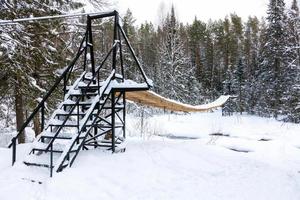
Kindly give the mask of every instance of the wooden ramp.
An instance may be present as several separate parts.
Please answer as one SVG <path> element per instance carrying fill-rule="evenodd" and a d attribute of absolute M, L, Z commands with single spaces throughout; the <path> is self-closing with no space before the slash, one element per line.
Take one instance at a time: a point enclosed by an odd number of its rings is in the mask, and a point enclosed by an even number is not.
<path fill-rule="evenodd" d="M 159 95 L 152 91 L 135 91 L 133 92 L 126 92 L 126 99 L 137 103 L 141 103 L 141 104 L 150 106 L 169 110 L 173 111 L 190 112 L 202 112 L 210 110 L 215 108 L 220 107 L 226 103 L 230 96 L 228 95 L 221 96 L 213 102 L 206 104 L 194 106 L 193 105 L 185 104 L 169 99 L 166 98 Z"/>

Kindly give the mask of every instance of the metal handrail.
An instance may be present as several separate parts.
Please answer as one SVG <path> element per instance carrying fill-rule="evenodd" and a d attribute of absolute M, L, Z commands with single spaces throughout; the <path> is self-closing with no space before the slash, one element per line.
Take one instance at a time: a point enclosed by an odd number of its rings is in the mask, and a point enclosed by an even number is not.
<path fill-rule="evenodd" d="M 92 77 L 93 78 L 90 78 L 88 83 L 86 87 L 89 88 L 91 84 L 96 78 L 99 78 L 99 73 L 101 68 L 102 68 L 105 63 L 107 59 L 115 48 L 117 48 L 119 41 L 115 41 L 115 42 L 109 51 L 106 56 L 103 60 L 100 65 L 95 71 L 95 72 Z M 64 124 L 65 124 L 71 113 L 72 113 L 76 106 L 74 106 L 66 117 L 62 125 L 48 144 L 46 150 L 47 151 L 52 148 L 55 138 L 56 138 Z M 78 141 L 79 136 L 81 133 L 86 127 L 86 125 L 87 121 L 85 121 L 81 128 L 78 132 L 78 134 L 76 138 L 73 142 L 70 148 L 68 152 L 63 159 L 58 168 L 59 169 L 68 156 L 69 151 L 72 149 L 75 143 L 74 142 L 77 141 Z M 54 163 L 50 162 L 50 176 L 52 176 L 53 164 Z M 113 76 L 114 78 L 115 70 L 113 70 L 111 74 L 113 74 L 114 75 L 110 75 L 109 82 L 110 83 L 112 79 Z M 80 98 L 78 98 L 75 104 L 76 105 L 78 105 Z M 107 88 L 109 84 L 107 84 L 104 89 L 103 92 L 104 95 L 104 92 Z M 51 158 L 53 153 L 51 150 L 50 152 L 50 156 Z M 98 80 L 98 86 L 99 87 L 99 83 L 99 79 Z M 98 89 L 98 91 L 101 89 L 99 88 Z M 90 117 L 89 115 L 88 118 Z"/>
<path fill-rule="evenodd" d="M 11 148 L 13 145 L 12 158 L 12 165 L 15 163 L 16 159 L 16 142 L 19 137 L 21 134 L 39 111 L 41 109 L 43 110 L 45 106 L 45 103 L 54 91 L 58 86 L 63 79 L 65 79 L 66 75 L 70 72 L 72 72 L 74 66 L 78 59 L 87 47 L 83 47 L 83 44 L 86 38 L 85 39 L 85 35 L 82 40 L 79 48 L 76 55 L 73 59 L 71 63 L 69 65 L 60 76 L 56 81 L 54 84 L 43 98 L 39 103 L 37 106 L 18 131 L 17 135 L 15 136 L 11 139 L 11 143 L 8 146 L 8 148 Z"/>
<path fill-rule="evenodd" d="M 79 138 L 81 134 L 85 129 L 86 131 L 86 125 L 88 121 L 87 119 L 82 125 L 76 137 L 73 142 L 70 146 L 67 153 L 65 154 L 63 158 L 59 164 L 58 168 L 57 166 L 57 171 L 60 171 L 62 166 L 63 166 L 64 161 L 69 157 L 69 154 L 75 144 L 75 143 Z M 113 70 L 111 74 L 108 78 L 107 83 L 102 91 L 102 92 L 101 96 L 98 97 L 100 101 L 100 97 L 102 97 L 102 95 L 104 95 L 110 83 L 113 79 L 113 75 L 115 74 L 115 70 Z M 84 142 L 84 140 L 79 146 L 77 149 L 75 154 L 70 163 L 70 165 L 72 165 Z M 92 113 L 93 112 L 90 112 L 88 117 L 86 118 L 88 119 L 91 117 Z M 103 104 L 102 107 L 99 109 L 97 115 L 102 110 Z M 88 131 L 85 132 L 88 134 L 92 127 L 92 125 Z M 113 48 L 116 48 L 115 44 Z M 92 121 L 94 122 L 96 119 L 96 118 Z M 100 69 L 100 68 L 101 67 L 97 68 Z M 93 80 L 92 78 L 91 81 Z M 106 102 L 107 98 L 105 101 Z M 109 96 L 108 94 L 107 96 Z"/>
<path fill-rule="evenodd" d="M 90 77 L 86 87 L 90 88 L 92 83 L 97 83 L 98 89 L 98 101 L 104 100 L 106 102 L 111 93 L 112 97 L 111 101 L 114 102 L 114 90 L 109 87 L 111 81 L 115 79 L 116 67 L 117 48 L 120 47 L 120 55 L 122 58 L 122 50 L 121 35 L 122 35 L 134 59 L 143 78 L 147 84 L 148 89 L 152 87 L 152 84 L 147 77 L 131 46 L 125 33 L 118 21 L 119 16 L 117 11 L 102 13 L 95 15 L 88 15 L 87 20 L 87 29 L 80 45 L 78 52 L 68 67 L 63 72 L 49 91 L 40 102 L 22 126 L 15 137 L 13 137 L 9 147 L 13 147 L 12 152 L 12 164 L 14 164 L 16 160 L 16 149 L 17 139 L 40 110 L 42 113 L 42 123 L 41 127 L 44 128 L 44 119 L 45 103 L 53 92 L 58 87 L 62 80 L 64 81 L 64 94 L 66 94 L 66 84 L 79 57 L 84 53 L 84 63 L 83 70 L 86 71 L 87 58 L 86 57 L 89 49 L 91 54 L 92 76 Z M 76 142 L 79 142 L 80 135 L 85 132 L 85 135 L 82 141 L 77 148 L 75 154 L 69 163 L 70 167 L 71 166 L 79 152 L 85 141 L 88 133 L 91 131 L 92 126 L 87 129 L 87 123 L 93 112 L 86 112 L 83 119 L 79 122 L 79 104 L 80 98 L 77 98 L 76 103 L 71 108 L 65 118 L 60 128 L 56 130 L 54 135 L 47 145 L 46 152 L 50 152 L 50 175 L 51 177 L 54 168 L 53 163 L 53 145 L 55 140 L 76 107 L 77 105 L 78 134 L 73 137 L 70 146 L 65 149 L 57 164 L 55 167 L 57 171 L 64 167 L 65 161 L 70 159 L 70 153 Z M 106 17 L 110 17 L 115 16 L 114 33 L 114 43 L 101 63 L 99 67 L 95 68 L 95 64 L 93 46 L 91 20 Z M 106 79 L 105 84 L 100 86 L 100 70 L 106 62 L 112 53 L 112 66 L 113 70 L 108 78 Z M 123 61 L 121 57 L 122 76 L 123 74 L 122 81 L 124 81 L 124 76 Z M 105 103 L 98 107 L 97 116 L 101 111 Z M 95 108 L 95 105 L 100 103 L 95 101 L 91 107 Z M 85 90 L 81 92 L 83 96 L 89 90 Z M 114 152 L 114 139 L 112 142 L 112 149 Z M 114 138 L 114 129 L 112 129 L 112 134 Z M 112 124 L 114 124 L 114 118 L 112 118 Z M 109 89 L 108 94 L 104 92 Z M 113 103 L 112 110 L 115 108 Z M 93 121 L 94 124 L 96 118 Z"/>
<path fill-rule="evenodd" d="M 149 83 L 149 80 L 146 75 L 142 67 L 141 66 L 141 65 L 135 54 L 133 49 L 126 35 L 124 30 L 123 29 L 119 23 L 118 25 L 117 25 L 127 45 L 128 46 L 131 53 L 134 59 L 138 66 L 138 68 L 144 79 L 147 84 L 148 88 L 151 88 L 153 84 Z"/>
<path fill-rule="evenodd" d="M 96 71 L 93 75 L 86 87 L 88 88 L 93 81 L 96 77 L 97 76 L 98 76 L 100 70 L 109 56 L 113 50 L 115 48 L 116 48 L 119 41 L 116 41 L 111 48 L 107 55 L 104 59 L 100 65 L 96 70 Z M 48 144 L 47 149 L 46 147 L 47 152 L 48 150 L 54 141 L 54 138 L 58 135 L 60 131 L 59 129 L 54 136 L 54 137 Z M 75 105 L 74 107 L 71 111 L 66 117 L 66 118 L 63 123 L 61 127 L 65 124 L 68 118 L 71 114 L 75 108 Z M 81 98 L 78 98 L 75 104 L 76 106 L 79 103 L 80 99 Z"/>
<path fill-rule="evenodd" d="M 117 47 L 118 42 L 115 42 L 114 44 L 103 61 L 102 62 L 101 64 L 97 69 L 95 73 L 91 79 L 90 78 L 89 82 L 86 87 L 88 88 L 93 81 L 96 77 L 97 76 L 98 76 L 100 70 L 109 56 L 113 50 L 113 49 Z M 65 124 L 73 111 L 74 110 L 76 106 L 74 106 L 70 111 L 68 115 L 66 117 L 62 125 L 56 133 L 48 144 L 46 150 L 47 151 L 48 151 L 57 136 L 62 128 Z M 79 98 L 75 101 L 77 102 L 73 105 L 78 105 L 78 104 L 80 100 L 80 98 Z"/>
<path fill-rule="evenodd" d="M 87 87 L 90 87 L 90 85 L 92 82 L 91 80 L 94 80 L 99 74 L 100 69 L 102 68 L 108 58 L 111 54 L 113 50 L 118 46 L 116 45 L 120 42 L 119 41 L 115 41 L 113 45 L 103 60 L 98 68 L 96 68 L 95 73 L 94 72 L 93 76 L 88 84 L 87 83 Z"/>

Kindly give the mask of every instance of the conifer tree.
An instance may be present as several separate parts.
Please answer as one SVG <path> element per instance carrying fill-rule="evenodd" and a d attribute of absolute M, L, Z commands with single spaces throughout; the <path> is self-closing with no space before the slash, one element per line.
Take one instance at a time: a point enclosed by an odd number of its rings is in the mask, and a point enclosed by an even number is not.
<path fill-rule="evenodd" d="M 289 60 L 290 52 L 287 51 L 288 43 L 287 18 L 285 11 L 285 4 L 283 0 L 270 0 L 269 7 L 268 5 L 267 28 L 265 34 L 266 42 L 263 47 L 261 57 L 260 70 L 258 79 L 260 87 L 256 88 L 261 91 L 265 91 L 261 95 L 258 104 L 258 109 L 262 111 L 263 113 L 270 114 L 276 117 L 282 113 L 282 101 L 284 92 L 287 86 L 287 83 L 285 79 L 284 73 L 289 64 Z"/>
<path fill-rule="evenodd" d="M 237 66 L 234 72 L 233 88 L 238 96 L 238 108 L 241 115 L 244 110 L 244 105 L 245 99 L 244 94 L 245 94 L 244 90 L 245 86 L 245 66 L 241 58 L 240 58 Z"/>
<path fill-rule="evenodd" d="M 36 94 L 45 91 L 37 84 L 41 84 L 41 80 L 42 70 L 44 70 L 48 67 L 53 67 L 52 64 L 58 62 L 51 59 L 52 53 L 56 51 L 54 43 L 45 35 L 50 34 L 53 38 L 55 30 L 51 33 L 47 26 L 38 22 L 30 22 L 32 23 L 27 23 L 8 26 L 1 32 L 2 37 L 1 38 L 3 42 L 13 43 L 13 46 L 9 45 L 4 45 L 2 52 L 4 52 L 5 62 L 3 65 L 6 74 L 9 74 L 9 78 L 8 83 L 13 90 L 15 101 L 16 118 L 17 130 L 21 127 L 24 121 L 25 102 L 33 103 L 33 101 L 26 101 L 26 98 L 31 99 L 36 99 L 32 97 L 40 96 Z M 59 2 L 52 1 L 47 4 L 45 2 L 31 1 L 22 0 L 24 1 L 4 1 L 0 8 L 1 12 L 1 19 L 9 19 L 24 18 L 32 16 L 38 17 L 47 14 L 55 14 L 59 13 L 58 9 L 54 5 Z M 25 140 L 24 135 L 18 140 L 21 144 Z"/>
<path fill-rule="evenodd" d="M 138 47 L 139 57 L 141 61 L 145 71 L 148 77 L 155 81 L 156 72 L 155 72 L 157 61 L 157 51 L 158 41 L 157 34 L 155 30 L 154 25 L 151 23 L 146 22 L 142 24 L 141 25 L 138 30 Z"/>
<path fill-rule="evenodd" d="M 297 0 L 293 0 L 292 5 L 288 12 L 289 44 L 288 49 L 289 47 L 290 64 L 289 62 L 288 68 L 285 73 L 286 76 L 289 76 L 288 83 L 288 88 L 286 91 L 287 98 L 284 99 L 285 114 L 288 116 L 286 120 L 298 123 L 300 122 L 300 37 L 300 23 L 299 8 L 297 4 Z"/>
<path fill-rule="evenodd" d="M 10 89 L 10 93 L 14 95 L 15 103 L 16 118 L 17 130 L 21 127 L 24 121 L 25 115 L 25 110 L 31 111 L 37 104 L 40 98 L 44 95 L 47 90 L 54 82 L 57 77 L 57 70 L 65 67 L 73 55 L 69 55 L 72 51 L 68 45 L 69 37 L 60 35 L 65 33 L 69 27 L 64 24 L 62 19 L 57 19 L 53 20 L 32 21 L 3 26 L 0 32 L 1 48 L 1 67 L 4 73 L 7 78 L 6 82 Z M 14 1 L 6 0 L 2 0 L 0 7 L 0 18 L 3 20 L 9 20 L 21 18 L 48 16 L 56 15 L 64 13 L 73 8 L 77 8 L 83 4 L 70 1 L 54 0 L 49 1 L 27 0 Z M 25 141 L 24 134 L 19 139 L 20 144 Z M 34 124 L 39 123 L 39 117 L 37 114 Z M 35 128 L 36 134 L 41 130 Z"/>
<path fill-rule="evenodd" d="M 296 50 L 296 54 L 297 58 L 295 61 L 295 65 L 299 66 L 300 64 L 300 20 L 299 9 L 297 0 L 293 0 L 291 8 L 288 11 L 288 18 L 289 32 L 290 40 L 292 48 Z"/>
<path fill-rule="evenodd" d="M 129 40 L 134 49 L 137 50 L 137 35 L 136 30 L 134 24 L 136 20 L 134 18 L 132 13 L 130 9 L 127 9 L 127 10 L 123 18 L 123 26 L 122 24 L 123 29 Z M 124 50 L 124 54 L 125 74 L 127 79 L 131 79 L 134 80 L 136 76 L 137 73 L 138 75 L 138 70 L 135 65 L 135 63 L 133 59 L 132 60 L 128 50 Z M 136 51 L 137 56 L 139 56 L 139 52 Z"/>
<path fill-rule="evenodd" d="M 159 48 L 159 61 L 158 65 L 159 69 L 158 73 L 162 74 L 161 75 L 161 79 L 159 87 L 160 92 L 167 97 L 176 100 L 183 102 L 192 102 L 191 94 L 196 93 L 188 89 L 197 89 L 196 85 L 190 84 L 192 83 L 197 84 L 194 77 L 195 72 L 191 65 L 189 65 L 188 58 L 185 48 L 179 33 L 179 25 L 177 20 L 175 16 L 174 7 L 172 7 L 171 12 L 167 17 L 163 29 L 165 31 L 165 35 L 162 39 L 161 44 Z"/>
<path fill-rule="evenodd" d="M 255 89 L 256 81 L 255 73 L 258 69 L 259 60 L 260 40 L 260 27 L 259 20 L 255 17 L 249 17 L 247 22 L 245 26 L 244 37 L 243 51 L 242 53 L 244 58 L 245 72 L 244 70 L 245 78 L 245 91 L 246 91 L 244 95 L 245 99 L 245 110 L 249 113 L 254 113 L 253 111 L 257 96 L 255 93 Z"/>

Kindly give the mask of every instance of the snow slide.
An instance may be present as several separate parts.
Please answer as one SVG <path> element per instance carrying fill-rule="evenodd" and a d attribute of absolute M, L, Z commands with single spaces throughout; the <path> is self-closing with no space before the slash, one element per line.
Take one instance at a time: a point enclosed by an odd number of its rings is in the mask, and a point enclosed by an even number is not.
<path fill-rule="evenodd" d="M 215 108 L 220 107 L 226 103 L 226 102 L 230 97 L 229 95 L 225 95 L 221 96 L 213 102 L 206 104 L 194 106 L 192 105 L 182 103 L 163 97 L 152 91 L 141 91 L 135 92 L 137 91 L 133 92 L 127 92 L 126 95 L 126 99 L 139 103 L 150 106 L 154 107 L 161 108 L 173 111 L 186 112 L 202 112 L 210 110 Z"/>

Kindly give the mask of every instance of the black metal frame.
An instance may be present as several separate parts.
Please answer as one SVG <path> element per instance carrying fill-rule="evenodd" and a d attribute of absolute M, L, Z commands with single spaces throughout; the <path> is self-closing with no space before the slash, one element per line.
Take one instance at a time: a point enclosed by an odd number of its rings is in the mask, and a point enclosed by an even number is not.
<path fill-rule="evenodd" d="M 12 147 L 13 151 L 12 156 L 12 165 L 15 163 L 16 159 L 16 148 L 17 140 L 23 132 L 28 125 L 32 122 L 34 117 L 40 112 L 41 112 L 41 130 L 44 130 L 45 118 L 45 105 L 50 96 L 51 96 L 56 89 L 59 89 L 59 84 L 63 81 L 64 88 L 63 89 L 65 95 L 67 90 L 66 86 L 68 81 L 69 81 L 70 75 L 67 75 L 72 73 L 75 65 L 78 60 L 84 51 L 85 49 L 83 46 L 84 40 L 85 42 L 85 37 L 84 37 L 81 42 L 79 49 L 76 55 L 70 64 L 60 76 L 56 81 L 54 84 L 40 102 L 18 131 L 16 136 L 12 138 L 11 142 L 8 146 L 8 149 Z"/>
<path fill-rule="evenodd" d="M 126 91 L 148 90 L 151 86 L 142 68 L 126 35 L 119 22 L 119 15 L 117 11 L 91 15 L 87 15 L 87 23 L 86 32 L 81 42 L 78 52 L 70 64 L 57 80 L 20 129 L 15 137 L 13 137 L 9 147 L 12 147 L 12 165 L 16 160 L 16 148 L 17 140 L 21 134 L 37 114 L 41 111 L 41 130 L 50 129 L 53 133 L 53 126 L 56 127 L 54 135 L 48 141 L 46 149 L 32 149 L 31 154 L 38 150 L 46 153 L 50 153 L 50 164 L 45 167 L 50 167 L 50 176 L 52 176 L 53 170 L 53 153 L 65 153 L 56 168 L 57 172 L 62 171 L 64 167 L 72 165 L 80 150 L 85 150 L 91 147 L 105 147 L 113 152 L 116 152 L 116 145 L 123 141 L 126 136 L 125 130 L 126 116 Z M 67 93 L 67 84 L 73 71 L 75 65 L 84 52 L 84 62 L 82 79 L 89 81 L 80 95 L 75 96 L 76 102 L 71 105 L 63 105 L 67 113 L 64 117 L 63 123 L 59 125 L 49 125 L 45 128 L 45 106 L 46 102 L 51 95 L 59 86 L 63 80 L 63 89 L 65 96 Z M 96 68 L 94 53 L 92 22 L 96 19 L 101 19 L 107 17 L 114 17 L 114 28 L 113 43 L 112 47 L 100 64 L 100 66 Z M 124 70 L 122 41 L 124 41 L 136 63 L 145 83 L 148 85 L 143 88 L 110 88 L 108 84 L 112 81 L 124 82 L 125 78 Z M 75 138 L 70 138 L 72 141 L 70 146 L 62 152 L 53 149 L 53 144 L 56 139 L 61 138 L 59 135 L 63 128 L 67 126 L 67 122 L 72 116 L 76 116 L 77 121 L 76 125 L 78 133 Z M 90 105 L 89 112 L 81 115 L 80 110 L 85 110 L 85 106 L 81 100 L 91 95 L 87 92 L 93 90 L 96 85 L 99 101 Z M 106 80 L 104 85 L 100 85 L 100 79 L 101 69 L 112 53 L 112 71 L 110 75 Z M 100 144 L 97 140 L 98 138 L 111 131 L 111 140 L 105 141 Z M 119 53 L 121 72 L 122 78 L 116 76 L 118 52 Z M 91 69 L 87 69 L 87 54 L 90 53 L 90 59 Z M 85 78 L 87 71 L 92 71 L 92 77 Z M 41 136 L 38 140 L 44 143 L 45 137 Z M 121 136 L 115 133 L 117 129 L 121 131 Z M 74 100 L 74 95 L 67 97 Z"/>

